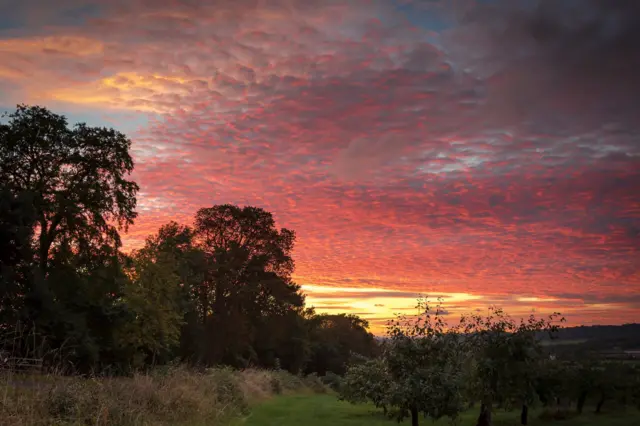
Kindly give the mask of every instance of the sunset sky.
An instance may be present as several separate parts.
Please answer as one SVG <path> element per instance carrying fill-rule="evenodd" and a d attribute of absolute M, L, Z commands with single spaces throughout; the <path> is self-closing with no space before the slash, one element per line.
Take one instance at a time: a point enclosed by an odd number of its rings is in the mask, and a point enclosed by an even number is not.
<path fill-rule="evenodd" d="M 396 0 L 0 0 L 0 110 L 11 110 L 18 103 L 40 104 L 68 116 L 70 121 L 115 127 L 132 138 L 140 217 L 124 239 L 126 249 L 139 247 L 145 237 L 170 220 L 189 223 L 196 209 L 224 203 L 259 206 L 273 212 L 278 224 L 297 231 L 295 278 L 319 312 L 353 312 L 370 320 L 376 332 L 393 313 L 413 307 L 417 293 L 443 296 L 451 315 L 498 305 L 515 315 L 561 311 L 572 324 L 640 322 L 640 1 L 570 0 Z"/>

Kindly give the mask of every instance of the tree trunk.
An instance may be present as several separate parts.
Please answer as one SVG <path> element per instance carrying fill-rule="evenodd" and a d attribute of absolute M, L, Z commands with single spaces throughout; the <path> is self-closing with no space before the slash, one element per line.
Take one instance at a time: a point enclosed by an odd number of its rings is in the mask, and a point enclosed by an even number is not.
<path fill-rule="evenodd" d="M 492 410 L 491 403 L 482 403 L 480 409 L 480 414 L 477 421 L 477 426 L 492 426 Z"/>
<path fill-rule="evenodd" d="M 597 404 L 595 412 L 596 414 L 600 414 L 601 412 L 602 407 L 605 401 L 605 394 L 603 393 L 598 403 Z"/>
<path fill-rule="evenodd" d="M 388 414 L 388 410 L 386 404 L 384 404 L 382 405 L 383 413 L 386 417 Z"/>
<path fill-rule="evenodd" d="M 583 411 L 583 408 L 586 401 L 587 394 L 588 393 L 584 391 L 580 393 L 577 403 L 577 411 L 580 415 Z"/>
<path fill-rule="evenodd" d="M 419 415 L 417 407 L 415 405 L 411 407 L 411 422 L 412 426 L 419 426 Z"/>
<path fill-rule="evenodd" d="M 528 406 L 526 403 L 522 405 L 521 418 L 521 424 L 523 425 L 527 425 L 528 423 Z"/>
<path fill-rule="evenodd" d="M 42 219 L 40 222 L 40 227 L 39 246 L 38 251 L 39 249 L 39 268 L 43 278 L 45 278 L 47 274 L 48 264 L 48 256 L 51 244 L 48 238 L 49 229 L 48 229 L 46 220 Z"/>

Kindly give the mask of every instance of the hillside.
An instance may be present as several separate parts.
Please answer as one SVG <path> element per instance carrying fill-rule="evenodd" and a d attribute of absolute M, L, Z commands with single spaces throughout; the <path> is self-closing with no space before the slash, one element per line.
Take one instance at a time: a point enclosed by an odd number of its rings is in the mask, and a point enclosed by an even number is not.
<path fill-rule="evenodd" d="M 550 340 L 547 335 L 543 337 L 547 345 L 553 346 L 553 352 L 560 356 L 567 357 L 572 357 L 589 355 L 601 358 L 624 359 L 640 359 L 640 323 L 618 325 L 602 325 L 569 327 L 560 330 L 557 340 Z"/>

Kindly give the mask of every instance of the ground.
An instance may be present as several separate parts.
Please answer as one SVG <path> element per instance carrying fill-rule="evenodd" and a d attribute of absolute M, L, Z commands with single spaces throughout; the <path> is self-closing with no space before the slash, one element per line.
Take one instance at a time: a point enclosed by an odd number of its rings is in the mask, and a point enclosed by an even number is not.
<path fill-rule="evenodd" d="M 381 412 L 369 405 L 352 405 L 348 403 L 338 401 L 334 395 L 295 395 L 278 397 L 260 404 L 253 409 L 251 415 L 237 422 L 234 426 L 365 426 L 392 426 L 398 423 L 382 416 Z M 531 426 L 553 425 L 564 426 L 640 426 L 640 415 L 636 412 L 630 412 L 623 415 L 604 414 L 600 416 L 589 414 L 563 421 L 547 422 L 532 418 L 530 422 Z M 515 426 L 519 424 L 517 413 L 501 413 L 495 415 L 495 426 Z M 475 426 L 476 412 L 469 412 L 464 414 L 457 426 Z M 421 419 L 421 425 L 430 425 L 443 426 L 451 424 L 447 419 L 435 423 L 426 419 Z M 406 420 L 402 425 L 411 424 Z"/>

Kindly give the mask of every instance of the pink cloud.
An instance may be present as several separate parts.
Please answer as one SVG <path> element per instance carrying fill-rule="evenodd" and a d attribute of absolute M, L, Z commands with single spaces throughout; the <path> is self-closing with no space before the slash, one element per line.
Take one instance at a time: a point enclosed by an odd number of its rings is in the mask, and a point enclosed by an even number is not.
<path fill-rule="evenodd" d="M 640 290 L 640 197 L 640 149 L 635 128 L 622 118 L 617 124 L 591 110 L 588 121 L 579 118 L 585 99 L 602 99 L 605 104 L 616 98 L 603 89 L 583 98 L 573 96 L 579 82 L 556 97 L 545 79 L 537 81 L 528 69 L 511 61 L 513 55 L 488 58 L 495 50 L 494 21 L 475 13 L 471 20 L 441 34 L 409 23 L 407 15 L 387 2 L 365 1 L 300 2 L 282 1 L 265 6 L 257 1 L 215 3 L 179 1 L 95 2 L 102 15 L 84 24 L 51 26 L 34 35 L 14 35 L 0 39 L 0 81 L 15 85 L 15 99 L 128 112 L 149 117 L 149 126 L 134 134 L 135 177 L 141 186 L 139 220 L 127 236 L 128 248 L 141 244 L 145 236 L 169 220 L 189 222 L 197 208 L 227 202 L 262 206 L 274 212 L 279 224 L 297 230 L 296 275 L 300 284 L 333 287 L 378 288 L 407 295 L 422 292 L 465 293 L 483 297 L 482 302 L 461 304 L 474 309 L 495 300 L 519 312 L 531 308 L 563 308 L 582 321 L 618 322 L 638 314 L 638 304 L 627 297 Z M 390 310 L 388 304 L 363 292 L 343 295 L 378 322 Z M 513 88 L 515 97 L 534 97 L 534 107 L 511 115 L 512 100 L 503 98 Z M 545 52 L 537 52 L 527 61 L 557 78 Z M 346 308 L 350 303 L 315 294 L 325 308 Z M 474 40 L 479 59 L 460 49 L 460 40 Z M 516 33 L 511 48 L 526 42 L 525 34 Z"/>

